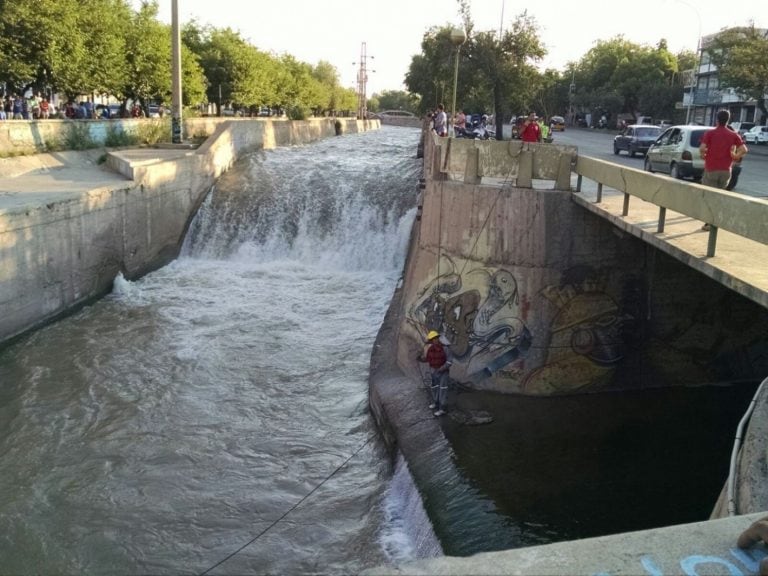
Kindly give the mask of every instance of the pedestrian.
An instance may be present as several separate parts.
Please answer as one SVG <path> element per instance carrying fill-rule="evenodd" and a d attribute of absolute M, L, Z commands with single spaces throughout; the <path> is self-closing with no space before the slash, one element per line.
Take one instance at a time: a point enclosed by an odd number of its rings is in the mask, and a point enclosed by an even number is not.
<path fill-rule="evenodd" d="M 457 114 L 455 122 L 455 129 L 463 133 L 466 128 L 466 116 L 462 109 L 460 109 Z"/>
<path fill-rule="evenodd" d="M 734 162 L 739 163 L 748 150 L 741 136 L 736 132 L 727 128 L 730 118 L 730 111 L 720 109 L 717 113 L 717 124 L 715 128 L 704 133 L 699 149 L 700 156 L 704 159 L 704 169 L 701 184 L 721 189 L 727 189 L 732 175 L 732 169 Z M 701 230 L 707 230 L 711 227 L 709 223 L 705 223 Z"/>
<path fill-rule="evenodd" d="M 13 120 L 19 120 L 24 119 L 24 100 L 20 95 L 15 95 L 13 101 Z"/>
<path fill-rule="evenodd" d="M 434 118 L 434 129 L 438 136 L 445 137 L 448 135 L 447 126 L 447 115 L 444 109 L 444 105 L 440 103 L 437 108 L 438 108 Z"/>
<path fill-rule="evenodd" d="M 440 333 L 432 329 L 427 335 L 428 342 L 419 356 L 417 361 L 427 363 L 430 369 L 431 383 L 430 392 L 431 390 L 432 401 L 428 408 L 435 410 L 434 415 L 438 417 L 445 414 L 449 374 L 449 370 L 452 363 L 452 355 L 449 347 L 444 345 L 440 340 Z"/>
<path fill-rule="evenodd" d="M 50 103 L 46 97 L 42 97 L 39 103 L 39 115 L 40 119 L 49 119 L 50 113 Z"/>
<path fill-rule="evenodd" d="M 549 126 L 545 118 L 539 118 L 538 122 L 541 135 L 541 142 L 549 142 Z"/>
<path fill-rule="evenodd" d="M 537 143 L 541 141 L 541 130 L 539 125 L 536 121 L 536 116 L 535 112 L 530 112 L 523 124 L 521 135 L 522 142 Z"/>

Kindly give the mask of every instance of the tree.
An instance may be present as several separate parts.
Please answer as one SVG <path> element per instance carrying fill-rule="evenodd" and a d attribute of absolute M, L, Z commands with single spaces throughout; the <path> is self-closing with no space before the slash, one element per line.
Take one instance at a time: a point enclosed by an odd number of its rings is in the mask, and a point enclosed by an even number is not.
<path fill-rule="evenodd" d="M 158 5 L 156 0 L 143 2 L 138 11 L 133 14 L 126 35 L 126 76 L 121 96 L 123 100 L 130 99 L 141 102 L 147 115 L 150 100 L 164 100 L 171 91 L 171 41 L 170 26 L 164 25 L 157 20 Z"/>
<path fill-rule="evenodd" d="M 419 108 L 420 100 L 418 96 L 405 91 L 388 90 L 374 96 L 377 100 L 377 104 L 376 108 L 372 108 L 369 102 L 369 109 L 374 111 L 383 110 L 405 110 L 410 112 L 417 113 Z"/>
<path fill-rule="evenodd" d="M 530 108 L 541 83 L 539 74 L 533 63 L 545 55 L 546 51 L 541 43 L 535 18 L 524 12 L 515 18 L 510 29 L 505 30 L 499 39 L 495 31 L 489 31 L 476 34 L 471 38 L 468 57 L 475 70 L 474 84 L 482 87 L 490 97 L 486 105 L 495 112 L 497 138 L 501 138 L 504 116 L 517 115 L 518 111 Z"/>
<path fill-rule="evenodd" d="M 679 94 L 679 87 L 671 88 L 678 73 L 677 58 L 666 49 L 666 42 L 662 40 L 656 47 L 637 45 L 620 35 L 606 41 L 600 41 L 582 58 L 577 67 L 578 78 L 576 99 L 584 109 L 615 118 L 618 113 L 623 112 L 636 116 L 640 113 L 670 117 Z"/>
<path fill-rule="evenodd" d="M 754 99 L 764 116 L 768 116 L 765 97 L 768 90 L 768 36 L 764 30 L 757 29 L 753 26 L 748 27 L 732 28 L 724 31 L 717 35 L 711 45 L 706 49 L 711 60 L 718 69 L 720 87 L 730 87 L 750 99 Z"/>

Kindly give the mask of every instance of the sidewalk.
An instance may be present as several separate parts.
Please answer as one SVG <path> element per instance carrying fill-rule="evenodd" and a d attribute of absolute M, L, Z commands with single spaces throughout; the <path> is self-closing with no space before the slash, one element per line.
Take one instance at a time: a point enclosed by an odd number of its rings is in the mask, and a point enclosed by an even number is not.
<path fill-rule="evenodd" d="M 0 214 L 15 212 L 29 208 L 76 199 L 91 191 L 120 189 L 132 186 L 133 181 L 106 166 L 104 148 L 82 151 L 66 151 L 5 158 L 0 158 Z M 130 163 L 149 163 L 172 159 L 188 153 L 190 149 L 158 148 L 137 148 L 120 150 L 113 153 Z"/>
<path fill-rule="evenodd" d="M 601 204 L 594 203 L 597 197 L 595 182 L 584 180 L 581 193 L 574 192 L 573 200 L 588 210 L 608 220 L 620 229 L 641 239 L 731 289 L 768 309 L 768 268 L 764 264 L 768 259 L 768 246 L 745 238 L 722 229 L 718 229 L 715 257 L 706 257 L 709 233 L 702 229 L 703 222 L 679 213 L 667 210 L 664 232 L 658 233 L 659 207 L 635 197 L 630 198 L 627 216 L 622 216 L 624 197 L 623 193 L 604 187 Z M 765 200 L 754 199 L 755 203 Z"/>

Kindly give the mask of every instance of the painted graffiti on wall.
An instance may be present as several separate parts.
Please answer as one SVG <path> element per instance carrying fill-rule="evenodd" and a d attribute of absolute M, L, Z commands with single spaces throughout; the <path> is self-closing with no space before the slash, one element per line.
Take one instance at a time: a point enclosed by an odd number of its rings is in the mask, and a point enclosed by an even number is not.
<path fill-rule="evenodd" d="M 521 371 L 524 353 L 531 346 L 532 336 L 521 315 L 520 304 L 521 299 L 516 278 L 508 269 L 489 267 L 475 267 L 466 271 L 458 271 L 454 260 L 444 255 L 440 260 L 442 272 L 438 272 L 432 280 L 421 286 L 415 300 L 408 310 L 408 321 L 417 331 L 422 339 L 428 330 L 438 330 L 450 345 L 455 359 L 453 376 L 464 380 L 479 381 L 498 373 L 501 369 Z"/>
<path fill-rule="evenodd" d="M 760 565 L 760 560 L 766 557 L 766 551 L 758 549 L 749 551 L 736 548 L 731 548 L 729 552 L 733 558 L 710 555 L 694 554 L 680 559 L 679 566 L 670 571 L 665 571 L 653 557 L 648 555 L 641 557 L 640 562 L 642 569 L 638 568 L 637 575 L 643 574 L 649 576 L 664 576 L 668 574 L 682 574 L 688 576 L 703 576 L 707 574 L 727 574 L 731 576 L 747 576 L 759 573 Z M 593 573 L 593 576 L 612 576 L 610 571 Z"/>
<path fill-rule="evenodd" d="M 624 334 L 627 322 L 634 320 L 630 315 L 622 313 L 621 307 L 608 291 L 610 273 L 587 266 L 571 268 L 563 273 L 560 284 L 546 286 L 540 294 L 554 312 L 548 330 L 543 331 L 543 337 L 547 339 L 540 344 L 548 349 L 543 363 L 525 376 L 522 389 L 531 394 L 552 394 L 601 387 L 608 383 L 620 361 L 624 358 L 626 349 Z"/>
<path fill-rule="evenodd" d="M 456 380 L 478 384 L 492 377 L 496 388 L 539 395 L 563 393 L 603 386 L 610 381 L 617 366 L 625 356 L 627 323 L 633 321 L 632 315 L 623 312 L 619 303 L 611 296 L 609 285 L 610 272 L 587 266 L 574 267 L 562 273 L 558 284 L 545 285 L 532 300 L 521 293 L 515 272 L 503 267 L 490 267 L 466 260 L 461 270 L 452 258 L 442 255 L 436 275 L 420 286 L 406 316 L 421 339 L 432 329 L 439 331 L 454 352 L 455 360 L 452 375 Z"/>

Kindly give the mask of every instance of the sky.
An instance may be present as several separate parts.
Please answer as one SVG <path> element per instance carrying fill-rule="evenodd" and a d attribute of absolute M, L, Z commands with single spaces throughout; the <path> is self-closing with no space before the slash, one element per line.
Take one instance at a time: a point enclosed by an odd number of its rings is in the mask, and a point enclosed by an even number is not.
<path fill-rule="evenodd" d="M 336 67 L 342 86 L 355 88 L 360 62 L 364 61 L 368 73 L 367 96 L 386 90 L 404 90 L 403 80 L 413 56 L 419 54 L 423 33 L 433 26 L 460 25 L 457 0 L 289 0 L 248 2 L 243 0 L 177 0 L 180 24 L 195 19 L 200 24 L 239 31 L 244 39 L 261 50 L 278 54 L 291 54 L 299 60 L 314 65 L 323 60 Z M 741 0 L 733 4 L 719 0 L 646 0 L 639 2 L 610 2 L 606 0 L 468 0 L 476 32 L 509 27 L 516 16 L 526 11 L 537 20 L 547 55 L 537 66 L 563 70 L 569 62 L 579 60 L 600 40 L 607 40 L 618 35 L 638 44 L 655 46 L 663 37 L 672 53 L 685 49 L 696 50 L 699 37 L 714 33 L 726 27 L 754 24 L 768 29 L 768 16 L 764 0 Z M 161 21 L 170 23 L 172 0 L 159 0 Z"/>

